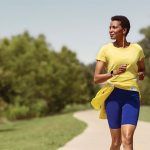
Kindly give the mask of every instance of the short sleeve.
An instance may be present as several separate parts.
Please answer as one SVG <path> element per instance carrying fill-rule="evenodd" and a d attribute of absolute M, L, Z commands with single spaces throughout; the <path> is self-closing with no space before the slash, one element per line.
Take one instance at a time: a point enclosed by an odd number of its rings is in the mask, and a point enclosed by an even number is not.
<path fill-rule="evenodd" d="M 106 51 L 105 47 L 102 47 L 99 51 L 96 57 L 96 60 L 102 60 L 100 61 L 106 62 L 107 61 L 106 58 L 106 53 L 105 55 Z"/>
<path fill-rule="evenodd" d="M 144 59 L 145 57 L 145 56 L 142 48 L 140 46 L 139 57 L 138 61 L 141 61 L 143 57 Z"/>

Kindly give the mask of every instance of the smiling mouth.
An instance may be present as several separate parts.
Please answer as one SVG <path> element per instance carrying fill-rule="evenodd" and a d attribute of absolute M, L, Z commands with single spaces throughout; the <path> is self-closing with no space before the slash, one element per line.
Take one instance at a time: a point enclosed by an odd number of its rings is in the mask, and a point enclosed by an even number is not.
<path fill-rule="evenodd" d="M 110 35 L 110 37 L 113 37 L 115 35 Z"/>
<path fill-rule="evenodd" d="M 114 34 L 110 34 L 110 36 L 114 36 Z"/>

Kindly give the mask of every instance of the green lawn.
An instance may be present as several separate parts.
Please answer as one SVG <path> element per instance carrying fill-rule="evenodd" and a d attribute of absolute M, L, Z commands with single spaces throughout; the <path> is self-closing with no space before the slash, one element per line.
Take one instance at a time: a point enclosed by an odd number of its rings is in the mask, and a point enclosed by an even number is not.
<path fill-rule="evenodd" d="M 141 106 L 140 113 L 140 119 L 139 117 L 140 120 L 150 122 L 150 106 Z"/>
<path fill-rule="evenodd" d="M 72 117 L 72 113 L 67 113 L 69 114 L 55 115 L 50 117 L 40 118 L 25 121 L 21 121 L 13 122 L 2 124 L 0 126 L 0 150 L 55 150 L 59 147 L 63 145 L 69 140 L 80 133 L 85 129 L 86 125 L 86 124 Z"/>

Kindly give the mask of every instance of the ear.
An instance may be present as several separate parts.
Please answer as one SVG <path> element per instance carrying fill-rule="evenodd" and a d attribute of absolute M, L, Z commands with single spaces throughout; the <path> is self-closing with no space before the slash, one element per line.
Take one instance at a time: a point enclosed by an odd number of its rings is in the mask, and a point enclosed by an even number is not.
<path fill-rule="evenodd" d="M 123 34 L 126 35 L 127 31 L 127 29 L 125 27 L 123 30 Z"/>

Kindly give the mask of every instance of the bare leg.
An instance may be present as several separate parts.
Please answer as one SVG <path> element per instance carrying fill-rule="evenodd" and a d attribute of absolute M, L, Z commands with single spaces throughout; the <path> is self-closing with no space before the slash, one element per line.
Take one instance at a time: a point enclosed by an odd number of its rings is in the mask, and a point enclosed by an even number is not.
<path fill-rule="evenodd" d="M 110 130 L 112 141 L 111 145 L 110 150 L 120 150 L 121 142 L 121 128 L 117 129 L 110 129 Z"/>
<path fill-rule="evenodd" d="M 124 150 L 133 150 L 133 138 L 134 132 L 136 128 L 136 126 L 134 125 L 128 124 L 124 124 L 126 125 L 122 125 L 121 128 L 122 141 L 123 147 Z"/>

